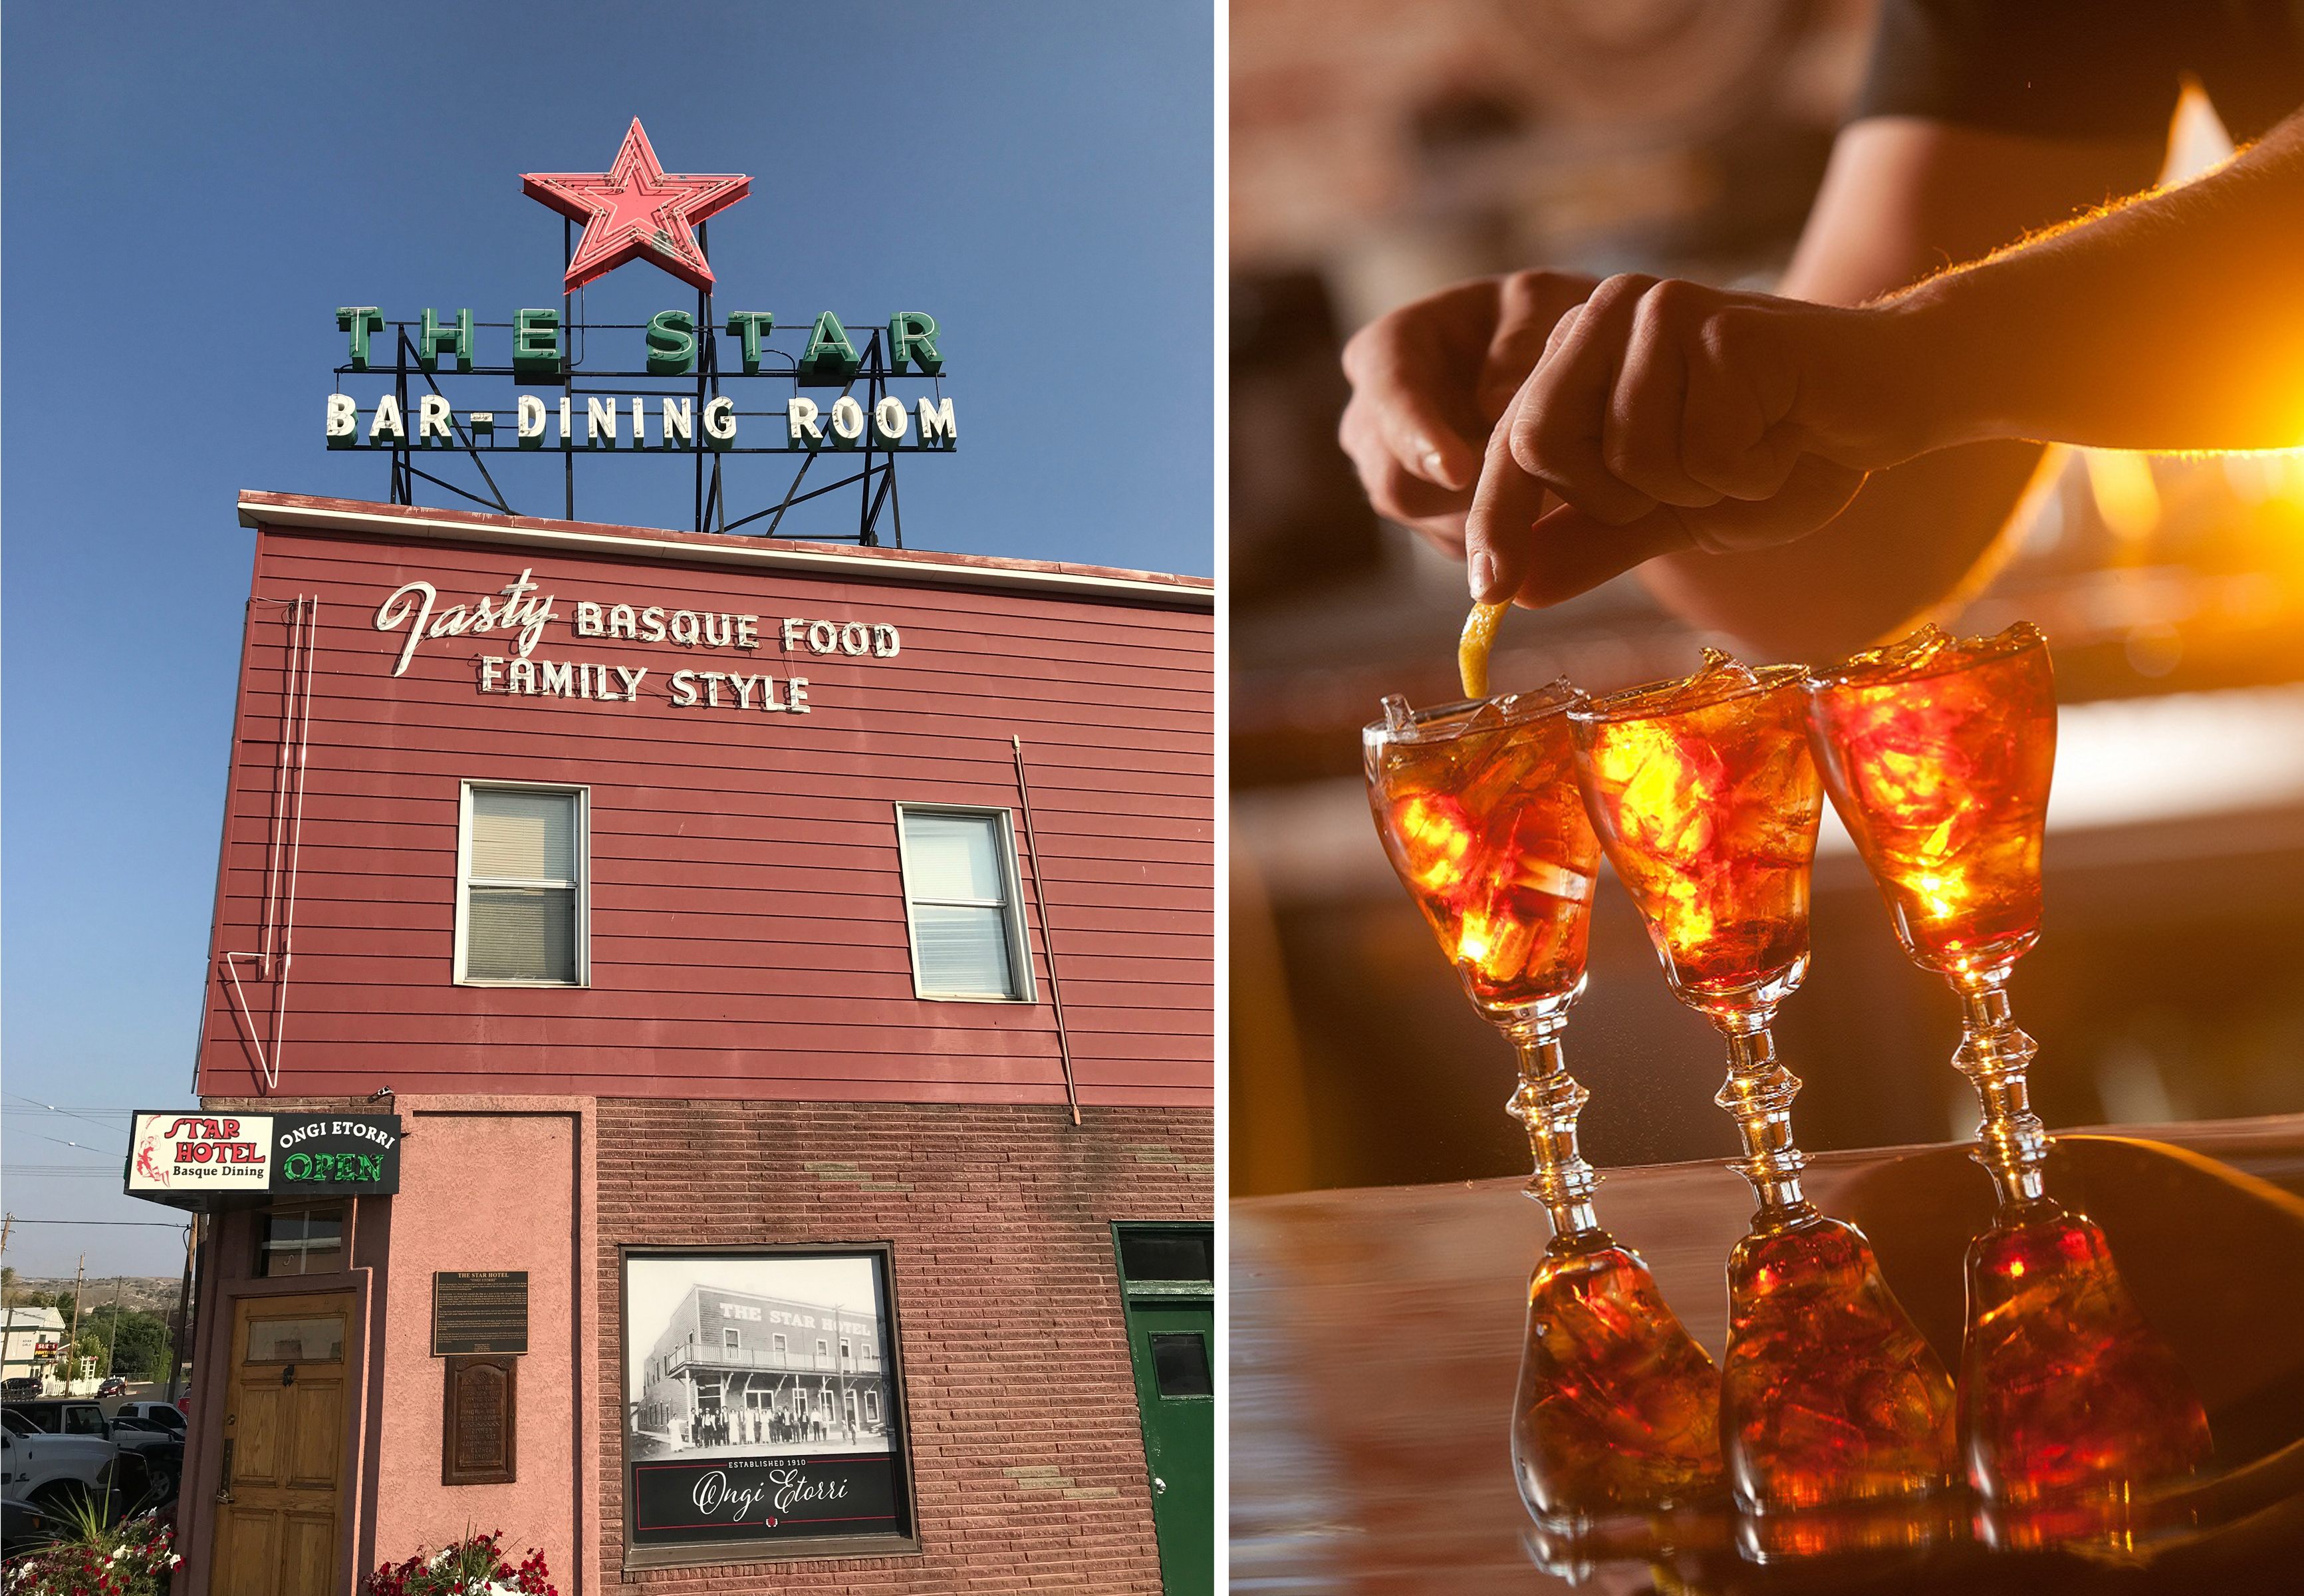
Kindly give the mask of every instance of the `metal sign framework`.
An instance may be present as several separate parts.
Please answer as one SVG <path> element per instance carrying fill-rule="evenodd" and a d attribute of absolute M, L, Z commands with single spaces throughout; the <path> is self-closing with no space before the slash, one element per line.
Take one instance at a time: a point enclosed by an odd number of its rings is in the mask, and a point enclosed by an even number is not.
<path fill-rule="evenodd" d="M 766 528 L 750 535 L 775 537 L 787 513 L 795 506 L 851 487 L 858 489 L 858 520 L 854 533 L 810 532 L 811 539 L 880 546 L 884 511 L 892 546 L 903 547 L 895 452 L 868 426 L 852 449 L 821 440 L 799 452 L 788 446 L 695 446 L 694 531 L 730 533 L 766 519 Z M 640 369 L 580 370 L 581 352 L 591 330 L 641 335 L 647 323 L 586 323 L 576 320 L 580 295 L 564 292 L 561 325 L 564 359 L 559 389 L 569 401 L 691 398 L 698 411 L 722 394 L 722 383 L 782 379 L 799 386 L 798 360 L 762 344 L 759 372 L 723 372 L 717 363 L 721 333 L 714 325 L 711 293 L 697 291 L 697 364 L 692 374 L 669 378 Z M 536 452 L 475 431 L 452 409 L 449 419 L 456 447 L 472 463 L 487 492 L 478 493 L 415 464 L 418 454 L 441 455 L 405 437 L 389 447 L 390 504 L 412 505 L 419 480 L 496 513 L 516 514 L 486 463 L 487 454 Z M 411 387 L 418 383 L 445 399 L 439 378 L 518 379 L 532 387 L 543 386 L 504 365 L 428 370 L 418 361 L 414 320 L 387 320 L 393 352 L 389 364 L 372 358 L 364 369 L 345 362 L 334 368 L 340 392 L 345 377 L 389 378 L 401 414 L 411 414 Z M 723 478 L 722 455 L 797 453 L 802 457 L 776 503 L 730 518 Z M 888 361 L 885 330 L 875 327 L 860 353 L 858 369 L 839 390 L 871 414 L 895 380 L 925 383 L 941 398 L 941 376 L 897 370 Z M 802 489 L 814 464 L 827 453 L 857 469 L 837 480 Z M 563 443 L 564 517 L 576 518 L 576 457 L 588 452 Z M 563 265 L 573 258 L 577 236 L 573 223 L 563 218 Z M 784 410 L 736 411 L 737 418 L 783 418 Z M 511 331 L 512 322 L 475 322 L 473 327 Z M 708 255 L 708 222 L 697 227 L 698 242 Z M 787 369 L 767 370 L 770 359 L 785 363 Z"/>

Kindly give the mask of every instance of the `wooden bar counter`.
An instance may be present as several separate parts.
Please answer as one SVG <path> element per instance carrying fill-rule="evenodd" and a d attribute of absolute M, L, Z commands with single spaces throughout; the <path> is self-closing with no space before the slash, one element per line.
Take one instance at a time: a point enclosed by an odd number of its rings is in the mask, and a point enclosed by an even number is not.
<path fill-rule="evenodd" d="M 1842 1521 L 1756 1520 L 1722 1506 L 1673 1515 L 1540 1530 L 1516 1493 L 1509 1440 L 1529 1274 L 1550 1235 L 1544 1212 L 1511 1181 L 1308 1193 L 1236 1201 L 1231 1227 L 1231 1580 L 1239 1592 L 1890 1592 L 2304 1590 L 2304 1116 L 2063 1136 L 2050 1161 L 2049 1194 L 2097 1219 L 2145 1319 L 2178 1354 L 2207 1408 L 2217 1451 L 2209 1471 L 2084 1528 L 2008 1523 L 1963 1493 Z M 1864 1227 L 1892 1286 L 1950 1369 L 1959 1368 L 1964 1249 L 1993 1215 L 1989 1181 L 1960 1146 L 1818 1155 L 1807 1184 L 1817 1207 Z M 1597 1201 L 1601 1224 L 1647 1261 L 1673 1310 L 1715 1359 L 1725 1339 L 1724 1261 L 1751 1214 L 1750 1193 L 1724 1166 L 1706 1163 L 1607 1171 Z"/>

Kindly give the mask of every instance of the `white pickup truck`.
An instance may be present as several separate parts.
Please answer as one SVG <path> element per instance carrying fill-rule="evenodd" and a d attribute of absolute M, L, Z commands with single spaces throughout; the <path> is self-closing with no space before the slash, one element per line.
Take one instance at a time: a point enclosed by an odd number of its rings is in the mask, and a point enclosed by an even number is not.
<path fill-rule="evenodd" d="M 0 1495 L 23 1500 L 49 1512 L 60 1513 L 82 1498 L 100 1496 L 119 1449 L 111 1441 L 96 1436 L 53 1434 L 41 1430 L 16 1413 L 0 1409 Z"/>

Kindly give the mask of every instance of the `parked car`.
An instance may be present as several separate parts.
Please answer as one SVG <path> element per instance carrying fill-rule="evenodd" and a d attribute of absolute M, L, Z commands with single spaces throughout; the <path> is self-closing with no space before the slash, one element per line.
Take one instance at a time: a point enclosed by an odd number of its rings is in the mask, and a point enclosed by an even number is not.
<path fill-rule="evenodd" d="M 129 1389 L 129 1383 L 123 1376 L 113 1375 L 106 1378 L 100 1384 L 95 1395 L 97 1399 L 118 1396 L 125 1396 Z"/>
<path fill-rule="evenodd" d="M 52 1432 L 38 1429 L 13 1406 L 0 1411 L 0 1495 L 20 1498 L 47 1515 L 63 1515 L 79 1501 L 102 1498 L 120 1449 L 110 1440 L 97 1436 Z"/>
<path fill-rule="evenodd" d="M 124 1403 L 114 1414 L 115 1420 L 123 1416 L 134 1418 L 159 1426 L 181 1437 L 185 1433 L 187 1423 L 185 1415 L 175 1404 L 147 1400 Z"/>
<path fill-rule="evenodd" d="M 13 1494 L 0 1496 L 0 1556 L 13 1557 L 50 1543 L 65 1526 L 55 1517 Z"/>
<path fill-rule="evenodd" d="M 0 1384 L 0 1396 L 10 1401 L 24 1400 L 39 1397 L 43 1389 L 43 1380 L 38 1376 L 10 1377 Z"/>
<path fill-rule="evenodd" d="M 5 1404 L 5 1412 L 18 1415 L 37 1430 L 54 1435 L 94 1437 L 140 1450 L 165 1442 L 180 1444 L 176 1433 L 141 1420 L 123 1428 L 106 1418 L 97 1402 L 83 1398 L 45 1398 Z"/>

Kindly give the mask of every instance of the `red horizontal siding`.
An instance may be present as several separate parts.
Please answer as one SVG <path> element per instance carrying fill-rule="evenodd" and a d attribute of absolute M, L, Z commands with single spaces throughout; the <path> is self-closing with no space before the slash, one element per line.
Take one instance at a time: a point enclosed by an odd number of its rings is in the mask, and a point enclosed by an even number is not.
<path fill-rule="evenodd" d="M 1041 1102 L 1063 1099 L 1048 959 L 1054 948 L 1080 1096 L 1092 1104 L 1206 1107 L 1213 1101 L 1214 795 L 1212 623 L 1204 611 L 1044 594 L 881 582 L 269 528 L 258 534 L 258 597 L 318 597 L 281 1091 L 313 1095 L 401 1091 L 572 1092 L 679 1098 Z M 591 985 L 582 989 L 458 987 L 451 981 L 459 784 L 465 778 L 580 783 L 590 790 Z M 1024 742 L 1039 856 L 1021 858 L 1037 1000 L 1027 1005 L 915 998 L 893 808 L 896 801 L 1017 807 L 1012 736 Z M 252 608 L 221 864 L 216 952 L 261 947 L 269 870 L 286 868 L 288 837 L 279 801 L 290 634 L 280 606 Z M 534 655 L 650 669 L 635 703 L 479 694 L 473 661 L 513 651 L 505 632 L 420 641 L 404 675 L 391 675 L 406 637 L 372 624 L 385 595 L 412 579 L 438 586 L 436 613 L 500 590 L 525 567 L 558 611 Z M 572 636 L 577 599 L 762 616 L 757 652 Z M 664 692 L 682 668 L 809 678 L 809 715 L 671 705 Z M 213 960 L 200 1090 L 249 1092 L 256 1070 L 247 1025 Z M 784 616 L 895 624 L 902 642 L 894 658 L 781 653 L 775 628 Z M 241 961 L 241 994 L 267 1049 L 275 989 Z"/>

